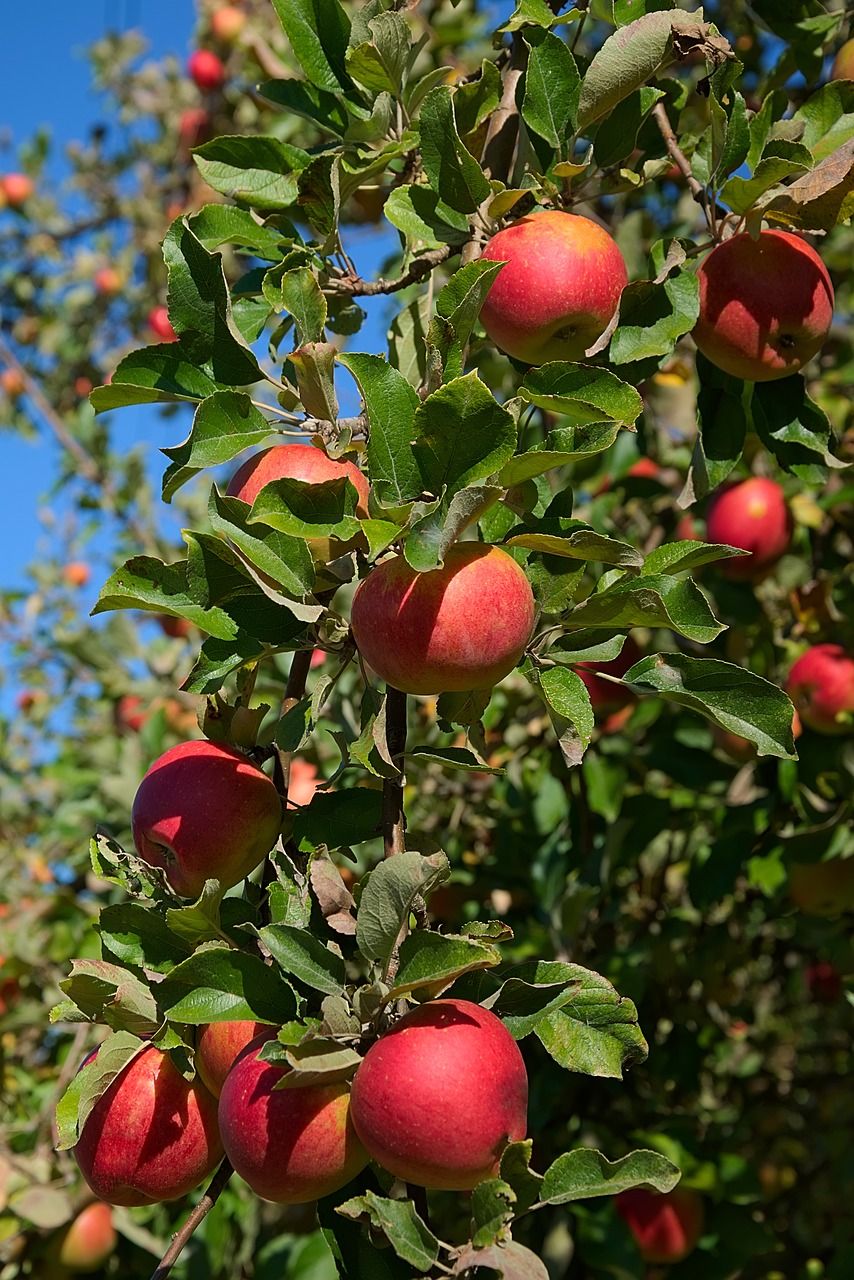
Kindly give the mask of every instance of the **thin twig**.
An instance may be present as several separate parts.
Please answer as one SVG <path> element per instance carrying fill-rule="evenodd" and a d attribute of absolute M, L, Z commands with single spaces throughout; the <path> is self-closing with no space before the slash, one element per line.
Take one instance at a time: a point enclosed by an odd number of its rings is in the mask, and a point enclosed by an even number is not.
<path fill-rule="evenodd" d="M 702 209 L 711 233 L 716 238 L 713 211 L 705 188 L 693 174 L 690 163 L 680 147 L 674 131 L 671 125 L 664 105 L 659 102 L 654 107 L 652 113 L 669 155 L 682 174 L 691 193 Z"/>
<path fill-rule="evenodd" d="M 175 1234 L 169 1247 L 152 1275 L 151 1280 L 164 1280 L 168 1276 L 190 1238 L 206 1216 L 212 1210 L 234 1172 L 227 1158 L 222 1161 L 207 1190 L 179 1232 Z"/>
<path fill-rule="evenodd" d="M 421 280 L 447 259 L 451 254 L 451 245 L 443 245 L 415 258 L 405 272 L 393 279 L 366 280 L 360 276 L 347 275 L 331 279 L 323 286 L 324 292 L 357 296 L 371 296 L 395 293 Z"/>

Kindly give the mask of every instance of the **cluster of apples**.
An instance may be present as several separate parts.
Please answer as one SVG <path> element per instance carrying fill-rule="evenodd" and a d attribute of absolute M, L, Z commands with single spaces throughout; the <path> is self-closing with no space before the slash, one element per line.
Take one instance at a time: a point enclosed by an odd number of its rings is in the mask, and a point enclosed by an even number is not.
<path fill-rule="evenodd" d="M 416 1007 L 397 1021 L 368 1049 L 352 1081 L 288 1087 L 288 1071 L 262 1058 L 263 1046 L 276 1035 L 276 1028 L 252 1021 L 216 1022 L 201 1029 L 196 1050 L 197 1078 L 187 1081 L 166 1054 L 151 1044 L 142 1049 L 96 1102 L 83 1127 L 74 1155 L 88 1184 L 101 1202 L 133 1207 L 179 1198 L 203 1182 L 225 1153 L 235 1170 L 262 1199 L 283 1204 L 305 1204 L 330 1194 L 347 1184 L 372 1159 L 394 1176 L 423 1187 L 465 1191 L 496 1172 L 505 1144 L 524 1138 L 527 1126 L 527 1075 L 519 1048 L 501 1021 L 489 1011 L 469 1001 L 444 998 Z"/>

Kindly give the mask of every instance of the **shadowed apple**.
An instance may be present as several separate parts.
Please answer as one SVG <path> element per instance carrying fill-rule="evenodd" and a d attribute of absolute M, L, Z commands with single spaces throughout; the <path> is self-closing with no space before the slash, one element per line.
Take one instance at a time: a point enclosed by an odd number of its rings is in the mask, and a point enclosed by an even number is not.
<path fill-rule="evenodd" d="M 854 858 L 837 857 L 814 863 L 795 863 L 790 866 L 788 887 L 791 900 L 803 914 L 815 917 L 832 918 L 854 909 Z"/>
<path fill-rule="evenodd" d="M 253 1040 L 274 1037 L 277 1029 L 266 1024 L 250 1020 L 235 1020 L 210 1024 L 201 1028 L 197 1039 L 196 1058 L 196 1067 L 205 1085 L 215 1096 L 219 1097 L 226 1078 L 238 1057 Z"/>
<path fill-rule="evenodd" d="M 164 342 L 178 342 L 178 335 L 170 322 L 167 308 L 163 306 L 157 306 L 150 311 L 147 320 L 148 326 L 154 336 Z"/>
<path fill-rule="evenodd" d="M 215 1099 L 200 1082 L 188 1083 L 165 1053 L 153 1046 L 147 1046 L 128 1064 L 96 1102 L 83 1127 L 74 1154 L 84 1178 L 96 1196 L 112 1205 L 136 1206 L 177 1199 L 199 1185 L 210 1174 L 223 1155 L 217 1123 Z"/>
<path fill-rule="evenodd" d="M 560 211 L 551 210 L 530 214 L 498 232 L 486 243 L 482 258 L 505 263 L 492 285 L 481 310 L 481 320 L 489 338 L 505 353 L 524 363 L 539 365 L 551 361 L 575 361 L 583 359 L 585 351 L 601 336 L 614 316 L 628 278 L 622 254 L 610 234 L 590 219 Z"/>
<path fill-rule="evenodd" d="M 352 1082 L 352 1122 L 370 1156 L 391 1174 L 415 1185 L 446 1190 L 467 1190 L 496 1173 L 505 1144 L 525 1138 L 527 1122 L 528 1077 L 519 1048 L 502 1022 L 489 1011 L 464 999 L 435 999 L 408 1013 L 370 1048 Z"/>
<path fill-rule="evenodd" d="M 794 704 L 803 723 L 816 732 L 829 735 L 845 734 L 854 731 L 854 659 L 838 644 L 820 644 L 810 648 L 793 664 L 786 682 L 786 691 Z"/>
<path fill-rule="evenodd" d="M 355 591 L 351 614 L 353 632 L 362 657 L 388 684 L 406 693 L 429 694 L 490 688 L 510 672 L 521 657 L 534 629 L 535 609 L 532 591 L 523 570 L 504 549 L 467 541 L 453 545 L 446 554 L 443 568 L 418 574 L 400 554 L 375 567 Z"/>
<path fill-rule="evenodd" d="M 50 1260 L 73 1274 L 87 1274 L 100 1270 L 115 1250 L 118 1239 L 113 1223 L 111 1206 L 99 1201 L 85 1207 L 62 1233 L 52 1242 L 48 1254 Z"/>
<path fill-rule="evenodd" d="M 616 1199 L 616 1209 L 631 1230 L 642 1257 L 648 1263 L 674 1263 L 686 1258 L 694 1249 L 703 1231 L 704 1212 L 702 1199 L 694 1190 L 678 1188 L 668 1194 L 661 1194 L 645 1188 L 636 1188 L 621 1193 Z"/>
<path fill-rule="evenodd" d="M 218 878 L 225 888 L 236 884 L 261 862 L 276 841 L 281 823 L 281 804 L 273 782 L 242 753 L 208 741 L 191 741 L 172 747 L 152 764 L 137 790 L 132 809 L 133 836 L 140 857 L 150 865 L 163 868 L 174 892 L 187 898 L 199 896 L 207 878 Z"/>
<path fill-rule="evenodd" d="M 722 489 L 711 502 L 706 520 L 706 538 L 711 543 L 720 543 L 747 550 L 751 555 L 719 562 L 720 572 L 733 579 L 757 579 L 776 563 L 789 547 L 792 527 L 791 516 L 782 490 L 778 484 L 769 478 L 757 476 Z"/>
<path fill-rule="evenodd" d="M 219 1120 L 227 1156 L 237 1172 L 258 1196 L 280 1204 L 300 1204 L 319 1199 L 346 1185 L 367 1163 L 367 1157 L 350 1121 L 350 1089 L 346 1083 L 274 1089 L 285 1073 L 282 1068 L 264 1062 L 259 1056 L 261 1045 L 254 1043 L 243 1052 L 224 1083 L 219 1106 Z"/>
<path fill-rule="evenodd" d="M 753 382 L 774 380 L 795 374 L 821 349 L 831 327 L 835 295 L 830 277 L 819 255 L 806 241 L 788 231 L 763 230 L 756 241 L 746 232 L 719 244 L 702 263 L 698 272 L 700 291 L 700 313 L 693 334 L 697 347 L 714 365 L 734 377 Z"/>

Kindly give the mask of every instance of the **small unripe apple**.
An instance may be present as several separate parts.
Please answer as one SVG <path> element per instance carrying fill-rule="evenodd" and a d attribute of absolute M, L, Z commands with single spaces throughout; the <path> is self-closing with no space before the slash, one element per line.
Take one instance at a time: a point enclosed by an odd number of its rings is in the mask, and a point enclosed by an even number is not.
<path fill-rule="evenodd" d="M 5 368 L 0 375 L 0 387 L 9 400 L 14 401 L 18 399 L 24 394 L 26 387 L 24 377 L 17 368 Z"/>
<path fill-rule="evenodd" d="M 164 306 L 157 306 L 150 311 L 147 323 L 153 334 L 163 342 L 174 342 L 178 340 L 178 336 L 169 319 L 168 309 Z"/>
<path fill-rule="evenodd" d="M 5 203 L 12 208 L 21 208 L 32 196 L 34 192 L 34 184 L 32 179 L 27 175 L 19 173 L 10 173 L 0 177 L 0 193 L 5 199 Z"/>
<path fill-rule="evenodd" d="M 704 1217 L 703 1201 L 694 1190 L 678 1188 L 668 1194 L 661 1194 L 645 1188 L 636 1188 L 620 1193 L 616 1199 L 616 1209 L 631 1231 L 644 1261 L 655 1264 L 678 1262 L 688 1256 L 694 1249 L 702 1233 Z"/>
<path fill-rule="evenodd" d="M 136 1206 L 178 1199 L 203 1182 L 223 1155 L 217 1122 L 215 1099 L 200 1082 L 188 1083 L 173 1064 L 168 1055 L 153 1046 L 147 1046 L 125 1067 L 91 1109 L 74 1151 L 79 1168 L 94 1194 L 111 1205 Z"/>
<path fill-rule="evenodd" d="M 830 277 L 819 255 L 804 239 L 782 230 L 763 230 L 756 241 L 744 232 L 716 246 L 699 267 L 700 313 L 693 334 L 696 345 L 711 363 L 736 378 L 756 382 L 785 378 L 797 372 L 821 349 L 831 327 L 835 295 Z"/>
<path fill-rule="evenodd" d="M 112 1208 L 106 1203 L 99 1201 L 85 1207 L 59 1237 L 52 1252 L 57 1262 L 73 1274 L 87 1274 L 100 1270 L 114 1251 L 118 1240 L 117 1234 L 113 1225 Z"/>
<path fill-rule="evenodd" d="M 116 705 L 116 719 L 119 727 L 136 734 L 142 729 L 147 717 L 146 705 L 140 696 L 132 694 L 126 694 L 121 697 Z"/>
<path fill-rule="evenodd" d="M 830 73 L 830 80 L 854 80 L 854 39 L 850 39 L 841 46 L 836 55 Z"/>
<path fill-rule="evenodd" d="M 250 1020 L 235 1020 L 210 1024 L 201 1028 L 198 1036 L 195 1061 L 197 1070 L 202 1080 L 211 1093 L 219 1097 L 228 1074 L 245 1048 L 255 1039 L 275 1037 L 276 1029 L 266 1024 Z"/>
<path fill-rule="evenodd" d="M 714 498 L 708 511 L 706 535 L 708 542 L 726 544 L 750 552 L 750 556 L 736 557 L 720 563 L 721 572 L 732 579 L 754 579 L 763 575 L 787 550 L 790 542 L 792 525 L 790 513 L 782 489 L 771 479 L 758 476 L 723 488 Z"/>
<path fill-rule="evenodd" d="M 211 17 L 211 30 L 215 39 L 224 44 L 232 44 L 238 37 L 246 24 L 246 13 L 242 10 L 233 5 L 224 5 L 214 11 Z"/>
<path fill-rule="evenodd" d="M 528 1078 L 520 1050 L 504 1024 L 493 1013 L 469 1001 L 449 998 L 432 1000 L 406 1014 L 369 1049 L 353 1080 L 351 1102 L 353 1124 L 370 1156 L 387 1171 L 418 1186 L 459 1191 L 471 1189 L 481 1180 L 495 1176 L 505 1144 L 524 1139 L 527 1130 Z"/>
<path fill-rule="evenodd" d="M 622 649 L 617 658 L 604 662 L 580 663 L 576 669 L 589 693 L 591 704 L 595 711 L 608 713 L 625 706 L 632 701 L 633 697 L 631 690 L 601 678 L 597 673 L 618 677 L 622 677 L 644 655 L 631 637 L 627 637 Z"/>
<path fill-rule="evenodd" d="M 528 580 L 517 562 L 501 548 L 472 542 L 455 543 L 446 554 L 443 567 L 426 573 L 416 572 L 400 554 L 375 567 L 358 587 L 352 603 L 351 618 L 354 637 L 364 660 L 390 685 L 404 693 L 429 694 L 491 688 L 517 665 L 531 636 L 535 618 L 534 598 Z"/>
<path fill-rule="evenodd" d="M 201 49 L 195 51 L 188 60 L 187 67 L 190 76 L 199 89 L 206 91 L 212 91 L 220 89 L 225 82 L 226 74 L 224 65 L 219 57 L 210 50 Z"/>
<path fill-rule="evenodd" d="M 64 581 L 70 586 L 77 588 L 81 588 L 87 585 L 91 577 L 91 568 L 87 563 L 79 561 L 68 562 L 63 568 L 62 573 Z"/>
<path fill-rule="evenodd" d="M 821 1003 L 833 1004 L 841 997 L 843 990 L 843 983 L 841 974 L 832 963 L 825 961 L 818 961 L 808 966 L 805 972 L 806 985 L 810 995 Z"/>
<path fill-rule="evenodd" d="M 854 909 L 854 858 L 836 858 L 813 863 L 795 863 L 790 867 L 788 889 L 792 902 L 805 915 L 829 918 Z"/>
<path fill-rule="evenodd" d="M 350 1121 L 350 1089 L 346 1082 L 280 1089 L 274 1087 L 286 1073 L 281 1068 L 265 1062 L 259 1056 L 261 1046 L 251 1045 L 244 1051 L 225 1079 L 219 1106 L 219 1120 L 226 1153 L 234 1168 L 256 1194 L 269 1201 L 284 1204 L 300 1204 L 319 1199 L 343 1187 L 367 1164 L 367 1157 Z"/>
<path fill-rule="evenodd" d="M 198 897 L 207 878 L 217 878 L 226 889 L 239 882 L 262 861 L 277 839 L 281 822 L 281 804 L 273 782 L 242 753 L 205 740 L 182 743 L 166 751 L 149 769 L 136 792 L 132 812 L 133 837 L 140 857 L 152 866 L 163 868 L 173 891 L 184 897 Z"/>
<path fill-rule="evenodd" d="M 792 666 L 786 684 L 786 690 L 806 726 L 821 734 L 842 734 L 854 731 L 854 660 L 839 644 L 820 644 L 808 649 Z"/>
<path fill-rule="evenodd" d="M 121 292 L 123 285 L 123 279 L 119 271 L 112 267 L 101 267 L 94 275 L 93 282 L 96 293 L 100 296 L 107 297 L 113 297 Z"/>
<path fill-rule="evenodd" d="M 553 210 L 530 214 L 498 232 L 488 241 L 482 255 L 485 260 L 506 262 L 489 290 L 480 315 L 488 337 L 503 351 L 523 363 L 538 365 L 551 361 L 582 361 L 585 352 L 602 335 L 613 317 L 628 279 L 623 255 L 609 233 L 590 219 Z"/>
<path fill-rule="evenodd" d="M 274 446 L 252 456 L 242 464 L 229 483 L 227 494 L 251 505 L 262 489 L 273 481 L 286 478 L 294 479 L 310 484 L 319 484 L 343 477 L 351 481 L 358 494 L 356 513 L 361 519 L 368 516 L 369 485 L 367 478 L 355 463 L 347 459 L 335 460 L 313 445 L 296 443 Z M 307 540 L 314 559 L 324 565 L 352 549 L 352 542 L 326 537 L 319 537 Z"/>
<path fill-rule="evenodd" d="M 199 146 L 210 137 L 212 126 L 210 114 L 204 107 L 187 108 L 182 112 L 179 119 L 178 133 L 181 145 L 188 150 L 193 147 Z M 171 221 L 183 212 L 183 205 L 179 203 L 174 208 L 170 207 L 167 213 L 172 213 Z"/>

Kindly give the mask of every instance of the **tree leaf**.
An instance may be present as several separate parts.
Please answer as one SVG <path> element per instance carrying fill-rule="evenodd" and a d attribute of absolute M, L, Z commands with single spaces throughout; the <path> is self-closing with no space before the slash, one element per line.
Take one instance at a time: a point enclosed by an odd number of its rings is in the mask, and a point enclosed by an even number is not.
<path fill-rule="evenodd" d="M 428 893 L 432 888 L 448 879 L 450 870 L 447 858 L 442 852 L 425 857 L 415 852 L 399 853 L 376 866 L 363 883 L 357 918 L 357 944 L 365 958 L 387 965 L 394 950 L 401 928 L 408 919 L 413 900 L 419 894 Z"/>
<path fill-rule="evenodd" d="M 412 447 L 415 416 L 419 401 L 416 391 L 401 373 L 380 356 L 344 352 L 338 360 L 355 378 L 363 399 L 370 429 L 367 448 L 368 464 L 373 493 L 382 506 L 402 506 L 417 497 L 421 490 L 422 484 Z"/>
<path fill-rule="evenodd" d="M 448 497 L 469 486 L 478 484 L 494 474 L 512 457 L 516 444 L 516 425 L 510 413 L 499 405 L 476 372 L 449 382 L 429 396 L 416 410 L 414 453 L 424 489 L 437 496 L 444 495 Z"/>
<path fill-rule="evenodd" d="M 497 949 L 488 943 L 468 938 L 417 929 L 405 939 L 400 950 L 400 964 L 388 999 L 393 999 L 425 987 L 447 990 L 459 976 L 465 973 L 494 967 L 502 961 Z"/>
<path fill-rule="evenodd" d="M 595 159 L 601 168 L 617 165 L 628 158 L 635 148 L 639 131 L 655 104 L 666 96 L 664 90 L 644 86 L 631 93 L 599 124 L 593 146 Z"/>
<path fill-rule="evenodd" d="M 692 571 L 706 564 L 725 559 L 744 556 L 746 552 L 742 549 L 720 544 L 711 544 L 694 540 L 684 540 L 671 543 L 663 544 L 653 550 L 646 558 L 642 570 L 642 574 L 653 574 L 664 573 L 672 575 L 678 572 Z"/>
<path fill-rule="evenodd" d="M 559 1156 L 545 1172 L 540 1194 L 542 1202 L 548 1204 L 562 1204 L 608 1195 L 616 1195 L 626 1190 L 641 1186 L 650 1187 L 661 1193 L 667 1193 L 675 1187 L 681 1176 L 680 1169 L 656 1151 L 637 1150 L 614 1162 L 610 1162 L 598 1151 L 582 1148 Z"/>
<path fill-rule="evenodd" d="M 639 417 L 643 406 L 639 393 L 608 370 L 596 367 L 567 362 L 552 362 L 530 371 L 523 380 L 519 392 L 521 398 L 551 412 L 563 415 L 575 426 L 611 421 L 631 425 Z"/>
<path fill-rule="evenodd" d="M 750 671 L 713 658 L 693 658 L 682 654 L 672 653 L 647 656 L 627 671 L 623 679 L 640 690 L 651 689 L 665 698 L 698 711 L 719 726 L 754 743 L 760 755 L 770 755 L 785 759 L 796 759 L 792 735 L 793 707 L 785 693 L 774 685 Z"/>
<path fill-rule="evenodd" d="M 292 989 L 280 978 L 278 970 L 264 964 L 259 956 L 224 947 L 217 946 L 200 950 L 172 970 L 158 986 L 159 1001 L 171 1021 L 194 1025 L 233 1020 L 261 1020 L 277 1024 L 295 1017 L 296 1001 Z"/>
<path fill-rule="evenodd" d="M 242 500 L 222 496 L 214 485 L 211 491 L 208 512 L 213 532 L 229 540 L 245 564 L 255 569 L 264 581 L 274 584 L 290 599 L 303 600 L 313 589 L 315 577 L 314 563 L 309 549 L 302 538 L 291 536 L 257 522 L 249 523 L 250 511 Z"/>
<path fill-rule="evenodd" d="M 264 486 L 255 499 L 247 519 L 247 525 L 265 525 L 291 536 L 301 538 L 316 538 L 333 536 L 346 541 L 359 533 L 359 523 L 355 513 L 359 496 L 351 480 L 344 475 L 321 483 L 310 483 L 291 478 L 277 479 Z"/>
<path fill-rule="evenodd" d="M 635 626 L 667 626 L 697 643 L 709 643 L 726 628 L 713 615 L 705 595 L 690 579 L 684 580 L 664 574 L 650 574 L 636 577 L 623 577 L 606 588 L 595 593 L 574 609 L 567 617 L 573 626 L 625 629 Z"/>
<path fill-rule="evenodd" d="M 490 185 L 479 163 L 466 149 L 459 136 L 454 116 L 452 90 L 447 86 L 438 86 L 428 94 L 421 108 L 420 129 L 422 161 L 431 186 L 439 198 L 453 210 L 463 214 L 473 213 L 490 194 Z"/>
<path fill-rule="evenodd" d="M 433 190 L 426 186 L 404 184 L 394 189 L 386 200 L 383 211 L 387 220 L 402 232 L 409 242 L 414 242 L 426 248 L 435 248 L 445 243 L 453 245 L 462 244 L 470 237 L 468 222 L 464 213 L 459 213 L 448 204 Z"/>
<path fill-rule="evenodd" d="M 201 402 L 197 408 L 189 436 L 179 445 L 160 450 L 171 462 L 163 477 L 162 498 L 167 503 L 178 489 L 201 470 L 230 461 L 246 448 L 262 443 L 272 433 L 270 424 L 252 403 L 249 395 L 228 391 L 216 391 Z"/>
<path fill-rule="evenodd" d="M 108 905 L 102 909 L 96 928 L 105 954 L 114 958 L 122 965 L 158 972 L 167 972 L 189 954 L 191 948 L 174 933 L 160 913 L 139 903 L 125 902 Z"/>
<path fill-rule="evenodd" d="M 179 343 L 174 342 L 144 348 L 129 354 L 120 361 L 109 385 L 95 388 L 89 397 L 96 414 L 135 404 L 201 401 L 217 390 L 217 383 L 186 356 Z"/>
<path fill-rule="evenodd" d="M 339 994 L 343 989 L 345 976 L 343 959 L 330 950 L 307 930 L 280 924 L 274 924 L 260 929 L 257 934 L 283 972 L 296 978 L 310 988 L 332 995 Z"/>
<path fill-rule="evenodd" d="M 277 16 L 295 54 L 308 80 L 321 89 L 335 94 L 350 89 L 352 84 L 346 70 L 345 57 L 350 35 L 350 21 L 339 0 L 272 0 Z"/>
<path fill-rule="evenodd" d="M 297 174 L 309 164 L 309 154 L 274 137 L 236 135 L 218 137 L 193 150 L 193 157 L 202 177 L 209 186 L 224 195 L 260 210 L 277 211 L 289 208 L 296 202 L 298 191 Z"/>
<path fill-rule="evenodd" d="M 594 716 L 588 691 L 580 676 L 564 667 L 557 666 L 551 668 L 531 670 L 536 672 L 535 682 L 541 690 L 551 717 L 565 761 L 571 767 L 578 765 L 591 740 L 594 727 Z"/>
<path fill-rule="evenodd" d="M 335 1208 L 338 1214 L 356 1221 L 368 1221 L 374 1229 L 381 1231 L 398 1256 L 421 1274 L 428 1272 L 438 1258 L 439 1242 L 419 1216 L 410 1200 L 393 1200 L 380 1197 L 370 1190 L 363 1195 L 349 1200 Z"/>
<path fill-rule="evenodd" d="M 64 1152 L 74 1146 L 95 1104 L 117 1077 L 144 1046 L 144 1041 L 124 1030 L 111 1035 L 101 1043 L 96 1054 L 75 1074 L 56 1107 L 57 1149 Z"/>
<path fill-rule="evenodd" d="M 524 39 L 529 51 L 521 113 L 526 125 L 556 149 L 562 148 L 568 128 L 572 123 L 578 107 L 581 80 L 575 60 L 566 43 L 550 31 L 530 31 Z"/>

